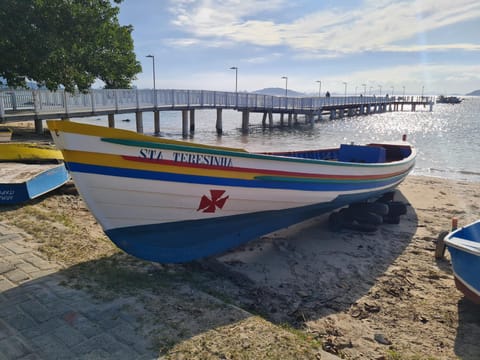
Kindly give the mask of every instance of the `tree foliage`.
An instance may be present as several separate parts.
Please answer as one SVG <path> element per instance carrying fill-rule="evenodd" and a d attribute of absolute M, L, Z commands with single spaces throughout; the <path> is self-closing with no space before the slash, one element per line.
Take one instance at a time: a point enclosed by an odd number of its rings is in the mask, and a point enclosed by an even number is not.
<path fill-rule="evenodd" d="M 106 88 L 130 88 L 130 83 L 142 69 L 133 51 L 132 26 L 120 26 L 118 19 L 119 8 L 107 0 L 0 0 L 0 77 L 5 78 L 11 87 L 25 86 L 25 80 L 29 79 L 44 85 L 52 91 L 63 85 L 67 91 L 82 90 L 88 89 L 97 78 L 106 83 Z M 123 0 L 115 0 L 116 4 Z"/>

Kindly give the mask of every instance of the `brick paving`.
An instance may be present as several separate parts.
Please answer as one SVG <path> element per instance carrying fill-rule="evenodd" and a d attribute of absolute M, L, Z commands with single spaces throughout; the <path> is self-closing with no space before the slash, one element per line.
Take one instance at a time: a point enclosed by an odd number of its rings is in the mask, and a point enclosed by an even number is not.
<path fill-rule="evenodd" d="M 61 273 L 59 266 L 46 260 L 38 253 L 27 239 L 27 235 L 16 229 L 0 222 L 0 360 L 20 359 L 24 360 L 55 359 L 157 359 L 156 353 L 149 347 L 150 343 L 138 329 L 142 326 L 137 322 L 139 305 L 133 297 L 119 297 L 112 301 L 103 301 L 92 298 L 88 293 L 60 285 L 67 280 Z"/>

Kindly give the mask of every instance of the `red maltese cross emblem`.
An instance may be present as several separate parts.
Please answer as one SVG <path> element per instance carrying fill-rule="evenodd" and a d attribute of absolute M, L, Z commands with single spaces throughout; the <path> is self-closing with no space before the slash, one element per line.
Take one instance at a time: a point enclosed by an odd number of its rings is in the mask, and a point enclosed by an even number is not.
<path fill-rule="evenodd" d="M 204 194 L 202 197 L 197 211 L 201 211 L 207 213 L 214 213 L 217 208 L 222 209 L 226 202 L 229 196 L 221 197 L 225 194 L 225 190 L 210 190 L 210 198 Z"/>

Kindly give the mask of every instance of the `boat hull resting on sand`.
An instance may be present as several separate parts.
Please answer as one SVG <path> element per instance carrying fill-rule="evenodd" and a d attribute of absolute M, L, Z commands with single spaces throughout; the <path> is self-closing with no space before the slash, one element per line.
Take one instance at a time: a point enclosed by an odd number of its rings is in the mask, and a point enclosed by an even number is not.
<path fill-rule="evenodd" d="M 357 201 L 363 201 L 390 191 L 403 181 L 414 165 L 416 152 L 406 141 L 389 144 L 372 144 L 368 146 L 344 145 L 337 149 L 272 153 L 252 153 L 239 149 L 198 144 L 143 135 L 130 131 L 63 121 L 47 121 L 57 148 L 62 151 L 66 164 L 79 192 L 105 232 L 116 245 L 128 253 L 143 259 L 164 263 L 184 262 L 224 252 L 259 236 Z"/>

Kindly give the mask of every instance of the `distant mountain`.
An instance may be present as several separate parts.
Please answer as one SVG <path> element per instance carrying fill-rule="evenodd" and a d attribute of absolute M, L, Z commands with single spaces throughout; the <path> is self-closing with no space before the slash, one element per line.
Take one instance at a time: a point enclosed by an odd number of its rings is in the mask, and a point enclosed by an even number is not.
<path fill-rule="evenodd" d="M 263 89 L 254 91 L 254 93 L 266 95 L 279 96 L 285 96 L 285 88 L 265 88 Z M 299 92 L 293 90 L 287 89 L 287 95 L 291 97 L 302 97 L 306 95 L 306 94 Z"/>
<path fill-rule="evenodd" d="M 467 94 L 465 95 L 468 96 L 480 96 L 480 90 L 476 90 Z"/>

